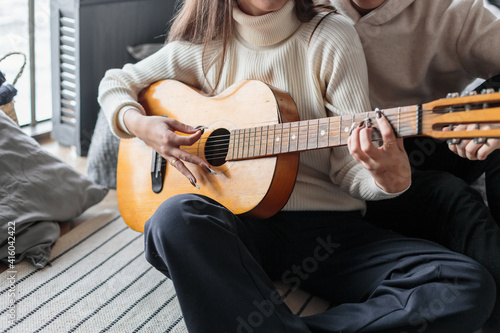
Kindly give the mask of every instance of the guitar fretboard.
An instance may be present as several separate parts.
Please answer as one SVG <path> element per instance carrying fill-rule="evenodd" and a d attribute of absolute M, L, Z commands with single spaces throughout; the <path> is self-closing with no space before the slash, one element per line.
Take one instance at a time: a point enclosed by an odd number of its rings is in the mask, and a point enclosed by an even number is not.
<path fill-rule="evenodd" d="M 298 152 L 346 145 L 349 136 L 353 128 L 363 121 L 371 123 L 372 127 L 377 128 L 375 111 L 362 113 L 294 122 L 249 128 L 231 130 L 226 160 L 236 160 L 275 155 L 292 152 Z M 410 106 L 383 110 L 383 112 L 399 137 L 420 135 L 421 113 L 418 106 Z M 376 129 L 372 140 L 381 140 Z"/>

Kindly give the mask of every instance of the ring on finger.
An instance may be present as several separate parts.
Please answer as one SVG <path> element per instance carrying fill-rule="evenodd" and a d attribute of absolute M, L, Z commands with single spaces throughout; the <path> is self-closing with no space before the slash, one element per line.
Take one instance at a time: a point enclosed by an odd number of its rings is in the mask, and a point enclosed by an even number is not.
<path fill-rule="evenodd" d="M 384 141 L 384 145 L 390 146 L 394 144 L 396 141 Z"/>
<path fill-rule="evenodd" d="M 179 162 L 179 159 L 175 158 L 171 160 L 170 163 L 173 167 L 178 160 Z"/>

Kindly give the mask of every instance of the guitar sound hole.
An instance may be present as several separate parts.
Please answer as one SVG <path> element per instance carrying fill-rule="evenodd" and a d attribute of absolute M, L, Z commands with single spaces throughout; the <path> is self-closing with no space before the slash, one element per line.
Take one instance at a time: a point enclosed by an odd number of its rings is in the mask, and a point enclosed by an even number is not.
<path fill-rule="evenodd" d="M 211 133 L 207 140 L 205 147 L 205 157 L 208 163 L 214 166 L 221 166 L 226 162 L 226 158 L 228 151 L 230 132 L 227 130 L 222 128 L 216 130 Z"/>

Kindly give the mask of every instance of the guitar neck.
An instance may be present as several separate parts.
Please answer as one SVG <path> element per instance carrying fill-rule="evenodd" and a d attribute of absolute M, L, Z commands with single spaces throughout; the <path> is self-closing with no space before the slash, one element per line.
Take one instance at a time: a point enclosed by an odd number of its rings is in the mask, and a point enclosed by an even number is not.
<path fill-rule="evenodd" d="M 276 155 L 285 153 L 298 152 L 347 145 L 347 141 L 353 127 L 362 121 L 369 122 L 376 128 L 376 115 L 375 111 L 356 114 L 277 124 L 250 128 L 231 130 L 226 160 L 238 160 Z M 402 137 L 421 135 L 422 113 L 421 106 L 415 105 L 390 109 L 386 109 L 382 112 L 391 124 L 397 136 Z M 380 140 L 381 138 L 377 129 L 371 140 Z"/>

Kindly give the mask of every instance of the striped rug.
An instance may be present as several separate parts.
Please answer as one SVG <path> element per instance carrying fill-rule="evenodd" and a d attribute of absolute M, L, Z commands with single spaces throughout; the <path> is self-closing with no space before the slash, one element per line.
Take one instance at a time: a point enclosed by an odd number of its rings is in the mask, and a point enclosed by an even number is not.
<path fill-rule="evenodd" d="M 9 270 L 1 274 L 2 288 L 0 292 L 0 332 L 150 332 L 187 332 L 173 286 L 172 282 L 149 265 L 144 257 L 142 234 L 131 230 L 114 210 L 106 210 L 95 217 L 83 223 L 59 239 L 54 247 L 50 265 L 41 270 L 35 270 L 29 263 L 22 263 L 15 266 L 14 280 Z M 299 290 L 292 292 L 284 285 L 277 284 L 278 289 L 293 312 L 303 316 L 327 309 L 328 304 Z"/>

